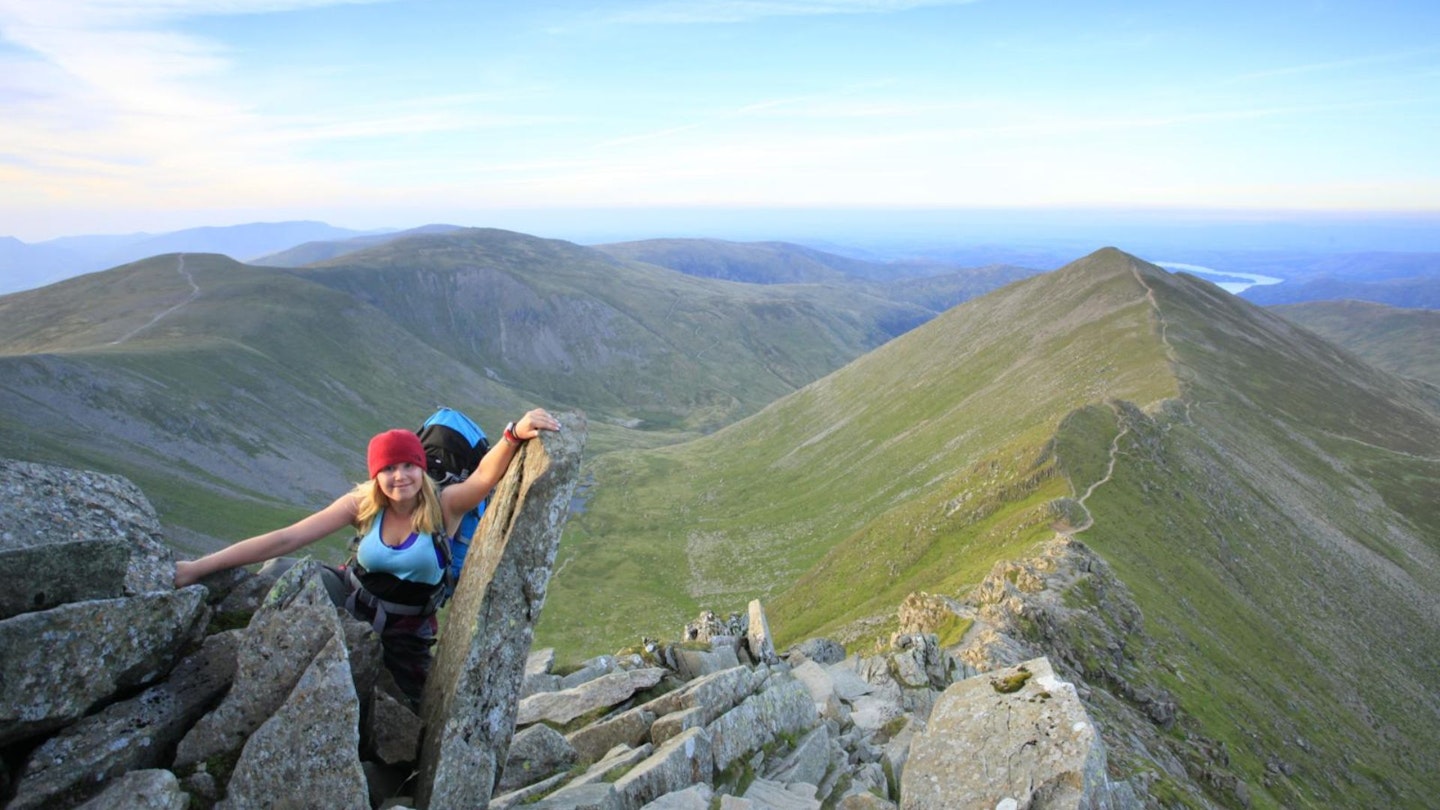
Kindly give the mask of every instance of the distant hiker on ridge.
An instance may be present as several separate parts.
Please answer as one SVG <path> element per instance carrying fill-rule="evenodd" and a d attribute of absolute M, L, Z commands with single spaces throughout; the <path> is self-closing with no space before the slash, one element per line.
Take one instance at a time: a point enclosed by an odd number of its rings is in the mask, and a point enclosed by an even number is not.
<path fill-rule="evenodd" d="M 286 556 L 349 525 L 360 539 L 355 558 L 344 570 L 327 569 L 326 584 L 332 598 L 361 620 L 371 623 L 381 635 L 385 663 L 407 695 L 418 701 L 429 667 L 438 627 L 435 611 L 443 599 L 448 540 L 455 535 L 463 516 L 487 497 L 507 470 L 520 444 L 546 430 L 559 430 L 560 423 L 544 409 L 534 409 L 506 427 L 501 441 L 484 455 L 474 473 L 462 481 L 439 490 L 426 473 L 427 456 L 416 433 L 394 428 L 370 439 L 367 455 L 369 478 L 322 509 L 290 525 L 239 542 L 196 560 L 176 563 L 175 587 L 187 586 L 215 572 Z"/>

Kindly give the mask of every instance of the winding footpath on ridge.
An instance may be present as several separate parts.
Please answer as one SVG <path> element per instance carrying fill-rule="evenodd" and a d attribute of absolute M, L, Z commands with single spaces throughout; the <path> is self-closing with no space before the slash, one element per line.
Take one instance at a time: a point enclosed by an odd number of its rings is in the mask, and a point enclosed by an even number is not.
<path fill-rule="evenodd" d="M 1106 471 L 1104 476 L 1090 484 L 1076 500 L 1085 513 L 1085 517 L 1078 526 L 1066 529 L 1057 529 L 1057 534 L 1072 540 L 1075 535 L 1090 529 L 1094 524 L 1094 517 L 1085 503 L 1100 486 L 1109 482 L 1112 478 L 1120 450 L 1120 442 L 1129 433 L 1129 425 L 1124 425 L 1112 440 L 1109 451 Z M 1132 271 L 1137 281 L 1146 292 L 1146 298 L 1159 324 L 1159 336 L 1167 358 L 1173 367 L 1178 367 L 1178 359 L 1168 339 L 1168 325 L 1160 309 L 1153 289 L 1145 281 L 1138 268 L 1132 266 Z M 1112 404 L 1110 406 L 1119 420 L 1121 411 Z M 1185 405 L 1188 419 L 1189 404 L 1182 396 L 1181 400 Z"/>
<path fill-rule="evenodd" d="M 184 254 L 180 252 L 177 256 L 177 272 L 186 280 L 193 292 L 183 301 L 155 315 L 146 323 L 132 330 L 109 344 L 113 346 L 122 344 L 140 332 L 152 326 L 168 315 L 180 309 L 195 300 L 201 292 L 192 275 L 185 267 L 185 259 Z"/>

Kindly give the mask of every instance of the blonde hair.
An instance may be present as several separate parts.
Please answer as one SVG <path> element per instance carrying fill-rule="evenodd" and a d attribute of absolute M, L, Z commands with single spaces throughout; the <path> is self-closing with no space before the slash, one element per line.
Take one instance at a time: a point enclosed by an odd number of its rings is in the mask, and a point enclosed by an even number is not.
<path fill-rule="evenodd" d="M 441 534 L 445 532 L 444 517 L 437 489 L 428 475 L 422 474 L 416 508 L 412 516 L 412 530 L 418 533 Z M 350 494 L 355 498 L 357 505 L 356 528 L 360 536 L 367 535 L 380 511 L 391 505 L 391 501 L 385 496 L 375 478 L 356 484 Z"/>

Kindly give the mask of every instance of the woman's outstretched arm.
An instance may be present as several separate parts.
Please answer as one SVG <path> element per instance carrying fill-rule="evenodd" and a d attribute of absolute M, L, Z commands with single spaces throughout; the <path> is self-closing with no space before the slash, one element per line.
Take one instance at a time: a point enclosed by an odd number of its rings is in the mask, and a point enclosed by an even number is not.
<path fill-rule="evenodd" d="M 178 561 L 174 580 L 177 588 L 187 586 L 213 573 L 248 564 L 262 562 L 289 554 L 354 522 L 357 514 L 357 506 L 353 496 L 347 493 L 328 506 L 288 526 L 246 539 L 194 561 Z"/>

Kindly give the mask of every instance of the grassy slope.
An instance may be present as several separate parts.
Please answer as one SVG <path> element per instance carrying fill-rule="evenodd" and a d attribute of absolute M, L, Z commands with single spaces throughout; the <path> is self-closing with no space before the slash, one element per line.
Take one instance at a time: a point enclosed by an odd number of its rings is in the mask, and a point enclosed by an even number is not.
<path fill-rule="evenodd" d="M 542 630 L 547 642 L 588 651 L 609 649 L 638 632 L 671 635 L 701 608 L 738 609 L 751 597 L 777 595 L 843 541 L 857 562 L 825 561 L 835 571 L 874 564 L 864 589 L 826 577 L 824 567 L 775 602 L 771 623 L 783 640 L 797 638 L 875 612 L 889 612 L 920 574 L 941 569 L 947 582 L 980 577 L 996 559 L 1012 555 L 1042 535 L 1053 517 L 1045 499 L 1069 493 L 1046 457 L 1045 445 L 1063 415 L 1113 391 L 1146 403 L 1176 394 L 1157 343 L 1127 339 L 1149 333 L 1148 306 L 1132 277 L 1092 275 L 1081 265 L 1063 275 L 1017 283 L 976 306 L 961 306 L 748 419 L 699 441 L 647 453 L 613 454 L 596 460 L 597 488 L 587 512 L 571 520 Z M 978 548 L 980 556 L 949 569 L 966 548 Z M 657 626 L 636 628 L 632 615 L 648 616 Z"/>
<path fill-rule="evenodd" d="M 701 608 L 739 609 L 748 598 L 763 596 L 781 644 L 892 610 L 904 593 L 921 589 L 960 595 L 998 560 L 1016 557 L 1060 526 L 1082 524 L 1086 514 L 1072 499 L 1103 478 L 1115 447 L 1114 475 L 1086 501 L 1095 522 L 1081 537 L 1108 558 L 1135 593 L 1164 667 L 1150 676 L 1174 692 L 1205 735 L 1224 742 L 1257 807 L 1419 805 L 1437 789 L 1425 763 L 1435 759 L 1436 570 L 1440 521 L 1430 493 L 1440 481 L 1436 402 L 1428 390 L 1401 382 L 1207 285 L 1103 251 L 1050 276 L 1025 281 L 945 315 L 724 431 L 679 447 L 602 457 L 590 510 L 570 521 L 540 638 L 576 655 L 613 649 L 642 633 L 670 637 Z"/>
<path fill-rule="evenodd" d="M 1272 307 L 1272 311 L 1357 354 L 1368 362 L 1396 374 L 1440 385 L 1440 315 L 1440 311 L 1432 310 L 1403 309 L 1362 301 L 1325 301 Z"/>
<path fill-rule="evenodd" d="M 272 526 L 327 502 L 363 473 L 363 440 L 381 428 L 417 423 L 439 401 L 465 408 L 493 426 L 522 406 L 520 398 L 426 347 L 380 313 L 331 290 L 276 271 L 248 267 L 215 255 L 186 255 L 182 276 L 178 257 L 172 254 L 0 300 L 0 345 L 7 356 L 0 357 L 0 454 L 126 474 L 143 487 L 168 525 L 215 537 L 232 538 Z M 414 375 L 411 364 L 442 370 L 434 375 Z M 202 291 L 192 301 L 191 279 Z M 117 346 L 113 341 L 146 326 Z"/>
<path fill-rule="evenodd" d="M 1089 503 L 1096 525 L 1082 537 L 1109 559 L 1134 592 L 1167 659 L 1161 678 L 1210 734 L 1225 742 L 1260 806 L 1420 806 L 1437 788 L 1426 764 L 1437 756 L 1432 732 L 1437 719 L 1434 673 L 1440 650 L 1433 633 L 1440 564 L 1440 511 L 1421 494 L 1440 485 L 1437 404 L 1428 392 L 1376 371 L 1310 335 L 1190 278 L 1153 285 L 1185 387 L 1186 411 L 1131 420 L 1114 478 Z M 1270 763 L 1295 769 L 1289 778 L 1265 776 Z"/>
<path fill-rule="evenodd" d="M 501 231 L 473 229 L 449 234 L 405 239 L 299 272 L 378 306 L 436 348 L 544 402 L 583 408 L 598 419 L 655 428 L 712 429 L 753 411 L 929 317 L 929 311 L 840 288 L 811 285 L 756 286 L 696 278 L 653 266 L 619 261 L 593 249 Z"/>

